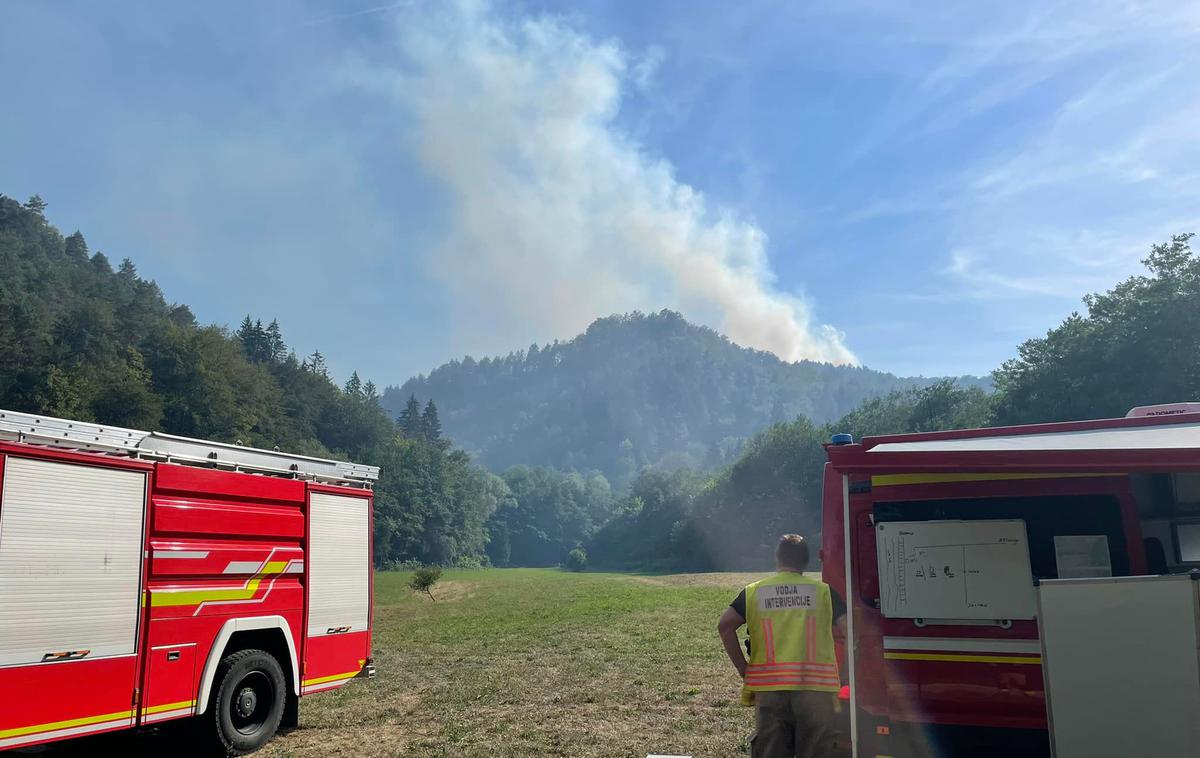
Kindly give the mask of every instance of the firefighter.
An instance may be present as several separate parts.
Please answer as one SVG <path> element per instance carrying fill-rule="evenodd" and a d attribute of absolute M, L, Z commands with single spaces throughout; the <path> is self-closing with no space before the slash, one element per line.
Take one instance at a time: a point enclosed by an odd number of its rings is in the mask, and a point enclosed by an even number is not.
<path fill-rule="evenodd" d="M 751 740 L 751 758 L 823 758 L 834 754 L 837 738 L 835 712 L 840 681 L 833 639 L 833 627 L 845 611 L 844 605 L 823 581 L 803 575 L 809 559 L 808 545 L 801 535 L 787 534 L 780 538 L 775 555 L 777 573 L 748 585 L 719 618 L 718 631 L 728 657 L 743 679 L 742 703 L 756 708 L 756 731 Z M 748 628 L 750 659 L 744 656 L 738 642 L 737 630 L 744 624 Z"/>

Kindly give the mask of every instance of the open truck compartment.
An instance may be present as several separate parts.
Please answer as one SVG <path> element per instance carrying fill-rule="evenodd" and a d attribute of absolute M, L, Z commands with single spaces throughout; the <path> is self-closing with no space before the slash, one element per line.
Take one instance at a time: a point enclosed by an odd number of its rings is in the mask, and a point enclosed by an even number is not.
<path fill-rule="evenodd" d="M 1167 413 L 1148 409 L 1128 418 L 869 438 L 856 443 L 829 445 L 823 509 L 823 577 L 849 600 L 848 634 L 841 651 L 843 675 L 850 686 L 852 726 L 858 755 L 924 756 L 985 755 L 1050 755 L 1053 748 L 1048 726 L 1046 680 L 1035 582 L 1106 580 L 1185 573 L 1200 565 L 1200 407 L 1182 405 Z M 1153 687 L 1154 683 L 1141 678 L 1124 683 L 1130 688 Z M 1057 756 L 1083 755 L 1060 745 Z M 1069 693 L 1060 697 L 1088 697 L 1087 693 Z"/>

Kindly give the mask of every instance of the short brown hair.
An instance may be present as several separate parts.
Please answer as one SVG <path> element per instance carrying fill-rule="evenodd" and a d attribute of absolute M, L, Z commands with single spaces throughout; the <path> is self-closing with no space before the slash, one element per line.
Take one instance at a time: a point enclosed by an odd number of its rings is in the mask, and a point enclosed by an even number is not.
<path fill-rule="evenodd" d="M 809 549 L 804 537 L 798 534 L 785 534 L 780 539 L 776 549 L 776 561 L 781 566 L 797 570 L 802 570 L 807 567 L 809 560 Z"/>

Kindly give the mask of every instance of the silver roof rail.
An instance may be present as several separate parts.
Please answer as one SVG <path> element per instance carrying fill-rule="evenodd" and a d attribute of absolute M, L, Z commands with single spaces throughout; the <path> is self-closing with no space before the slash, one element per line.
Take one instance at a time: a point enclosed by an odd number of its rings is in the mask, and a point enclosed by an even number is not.
<path fill-rule="evenodd" d="M 367 486 L 379 479 L 378 467 L 165 434 L 4 410 L 0 410 L 0 439 L 112 454 L 119 454 L 183 464 L 328 482 L 341 482 Z"/>

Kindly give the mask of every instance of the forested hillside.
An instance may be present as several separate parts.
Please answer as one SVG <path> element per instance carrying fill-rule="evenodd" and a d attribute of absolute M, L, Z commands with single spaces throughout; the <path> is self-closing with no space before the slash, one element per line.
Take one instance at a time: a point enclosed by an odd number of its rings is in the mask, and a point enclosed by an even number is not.
<path fill-rule="evenodd" d="M 1042 338 L 1029 340 L 995 373 L 996 393 L 954 380 L 912 382 L 868 371 L 809 364 L 786 365 L 768 355 L 744 350 L 672 313 L 600 319 L 579 339 L 495 360 L 452 364 L 400 390 L 409 394 L 395 411 L 385 411 L 375 385 L 354 374 L 340 387 L 330 377 L 319 352 L 301 359 L 288 349 L 279 323 L 247 315 L 237 330 L 199 324 L 186 306 L 173 304 L 126 259 L 114 269 L 106 255 L 90 251 L 82 233 L 63 236 L 44 218 L 45 205 L 37 196 L 22 204 L 0 194 L 0 407 L 350 459 L 382 467 L 376 494 L 375 557 L 384 566 L 408 561 L 454 565 L 555 565 L 577 550 L 595 567 L 639 569 L 754 569 L 769 563 L 773 539 L 786 530 L 820 536 L 821 443 L 835 430 L 862 435 L 1118 415 L 1137 404 L 1200 399 L 1200 264 L 1185 234 L 1152 249 L 1145 274 L 1085 299 L 1086 313 L 1073 315 Z M 561 467 L 524 465 L 523 455 L 487 460 L 502 471 L 490 474 L 459 446 L 449 408 L 478 410 L 491 426 L 487 444 L 539 451 Z M 829 424 L 806 416 L 816 402 L 833 403 L 841 415 Z M 844 393 L 852 391 L 867 399 L 855 405 Z M 420 387 L 446 391 L 426 399 Z M 617 482 L 600 472 L 613 465 Z M 600 365 L 607 354 L 617 366 Z"/>
<path fill-rule="evenodd" d="M 774 541 L 784 532 L 799 532 L 818 541 L 821 530 L 822 475 L 826 457 L 822 445 L 836 431 L 851 431 L 858 439 L 864 435 L 981 425 L 989 417 L 990 397 L 979 387 L 962 387 L 945 379 L 929 386 L 896 392 L 868 402 L 841 419 L 823 426 L 802 417 L 772 425 L 752 438 L 737 461 L 710 476 L 687 470 L 669 473 L 647 468 L 632 484 L 629 495 L 617 503 L 614 517 L 592 538 L 589 547 L 593 564 L 608 568 L 648 568 L 660 570 L 766 569 L 771 565 Z"/>
<path fill-rule="evenodd" d="M 655 472 L 644 473 L 634 484 L 629 496 L 617 504 L 615 516 L 590 541 L 593 562 L 611 568 L 709 569 L 714 567 L 765 568 L 770 563 L 772 538 L 784 530 L 813 535 L 820 532 L 821 478 L 825 457 L 820 445 L 834 432 L 849 432 L 856 436 L 1077 419 L 1119 417 L 1136 405 L 1200 400 L 1200 260 L 1190 248 L 1190 235 L 1180 235 L 1153 248 L 1145 263 L 1149 274 L 1131 277 L 1109 291 L 1085 296 L 1086 313 L 1075 313 L 1043 337 L 1029 340 L 1018 347 L 1018 355 L 995 372 L 996 391 L 992 395 L 945 381 L 867 401 L 831 425 L 817 425 L 803 417 L 769 427 L 754 437 L 738 460 L 699 485 L 685 476 L 665 477 Z"/>
<path fill-rule="evenodd" d="M 163 429 L 169 432 L 324 455 L 333 451 L 359 457 L 386 438 L 391 425 L 379 409 L 375 386 L 354 379 L 344 392 L 330 381 L 319 353 L 302 361 L 287 350 L 278 324 L 245 323 L 238 334 L 198 323 L 187 306 L 170 304 L 155 283 L 139 277 L 134 263 L 126 258 L 114 269 L 103 252 L 92 253 L 80 231 L 65 238 L 45 219 L 37 197 L 24 206 L 0 195 L 0 406 L 139 428 Z"/>
<path fill-rule="evenodd" d="M 1190 248 L 1191 234 L 1181 234 L 1153 247 L 1144 262 L 1149 274 L 1130 277 L 1106 293 L 1089 294 L 1084 299 L 1086 314 L 1074 314 L 1042 338 L 1029 340 L 1019 347 L 1017 357 L 1006 362 L 994 373 L 999 392 L 995 409 L 995 421 L 1005 424 L 1120 416 L 1136 405 L 1200 400 L 1200 260 Z"/>
<path fill-rule="evenodd" d="M 472 465 L 468 457 L 439 436 L 435 406 L 426 406 L 419 417 L 399 429 L 381 409 L 375 386 L 353 374 L 343 388 L 333 384 L 320 353 L 301 359 L 288 350 L 278 323 L 245 320 L 237 332 L 198 324 L 187 306 L 170 304 L 155 283 L 138 277 L 135 265 L 126 258 L 114 269 L 104 253 L 90 251 L 81 232 L 64 237 L 44 218 L 45 203 L 35 196 L 24 205 L 0 194 L 0 407 L 134 427 L 304 453 L 347 458 L 383 467 L 376 498 L 376 556 L 382 562 L 413 560 L 443 563 L 480 562 L 489 539 L 485 524 L 506 490 L 502 480 Z"/>
<path fill-rule="evenodd" d="M 581 335 L 569 341 L 516 352 L 503 357 L 453 361 L 384 392 L 383 406 L 397 413 L 409 397 L 436 399 L 447 434 L 495 472 L 519 464 L 536 464 L 571 470 L 596 470 L 623 487 L 644 466 L 716 468 L 736 460 L 746 439 L 769 424 L 802 416 L 821 423 L 837 419 L 867 399 L 932 382 L 928 378 L 906 379 L 870 369 L 804 361 L 789 364 L 769 353 L 738 346 L 711 329 L 689 323 L 677 312 L 600 317 Z"/>

